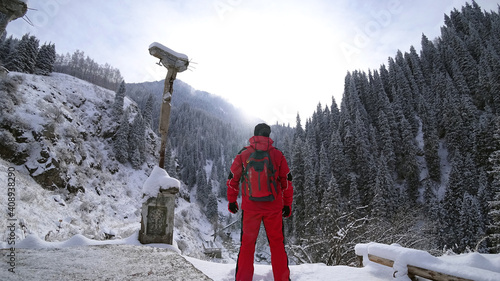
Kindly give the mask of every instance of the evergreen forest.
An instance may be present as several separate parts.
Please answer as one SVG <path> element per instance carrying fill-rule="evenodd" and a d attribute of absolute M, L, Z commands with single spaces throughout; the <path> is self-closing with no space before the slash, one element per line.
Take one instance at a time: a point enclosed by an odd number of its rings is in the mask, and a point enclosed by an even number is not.
<path fill-rule="evenodd" d="M 441 36 L 432 41 L 422 34 L 420 53 L 412 45 L 407 52 L 399 51 L 377 70 L 351 72 L 346 75 L 343 97 L 339 108 L 334 100 L 331 106 L 318 106 L 313 116 L 303 122 L 298 116 L 290 155 L 293 169 L 295 189 L 292 226 L 288 228 L 295 255 L 308 262 L 325 262 L 329 264 L 342 264 L 350 260 L 349 251 L 357 242 L 370 241 L 399 244 L 430 251 L 450 251 L 461 253 L 469 250 L 498 252 L 498 219 L 499 179 L 498 169 L 500 94 L 500 18 L 498 14 L 485 12 L 473 2 L 445 16 Z"/>

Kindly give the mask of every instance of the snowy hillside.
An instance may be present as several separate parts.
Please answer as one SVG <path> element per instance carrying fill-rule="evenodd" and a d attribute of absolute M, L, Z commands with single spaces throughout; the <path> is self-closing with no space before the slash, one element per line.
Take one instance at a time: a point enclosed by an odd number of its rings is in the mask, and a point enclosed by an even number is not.
<path fill-rule="evenodd" d="M 54 73 L 49 77 L 17 73 L 11 73 L 2 80 L 0 93 L 2 102 L 0 137 L 0 166 L 4 172 L 11 168 L 14 172 L 16 182 L 15 213 L 19 221 L 15 237 L 20 240 L 33 233 L 45 241 L 62 241 L 79 234 L 91 239 L 102 240 L 108 238 L 128 237 L 140 228 L 141 189 L 157 160 L 158 141 L 155 133 L 147 132 L 146 160 L 141 169 L 135 170 L 128 164 L 120 164 L 114 157 L 112 146 L 113 138 L 118 126 L 111 115 L 111 106 L 115 93 L 68 75 Z M 214 230 L 197 224 L 203 224 L 205 217 L 197 208 L 188 204 L 185 199 L 190 200 L 186 188 L 183 184 L 177 199 L 175 240 L 181 240 L 179 247 L 183 252 L 197 257 L 202 255 L 202 242 L 209 239 Z M 128 108 L 131 120 L 138 111 L 136 104 L 125 97 L 124 108 Z M 8 203 L 7 193 L 1 192 L 0 197 L 1 207 Z M 1 231 L 0 241 L 7 241 L 8 231 Z M 0 178 L 1 186 L 7 186 L 7 177 Z M 1 212 L 0 218 L 7 221 L 7 212 Z"/>

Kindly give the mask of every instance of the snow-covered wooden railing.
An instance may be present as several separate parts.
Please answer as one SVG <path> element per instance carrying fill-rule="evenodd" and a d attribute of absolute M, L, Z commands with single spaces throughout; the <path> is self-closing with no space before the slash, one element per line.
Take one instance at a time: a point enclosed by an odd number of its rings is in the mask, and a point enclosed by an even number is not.
<path fill-rule="evenodd" d="M 396 280 L 415 280 L 416 276 L 438 281 L 448 281 L 452 280 L 461 281 L 496 281 L 500 280 L 500 273 L 480 268 L 464 265 L 459 266 L 448 263 L 429 254 L 428 252 L 402 247 L 398 245 L 390 245 L 375 243 L 369 243 L 365 244 L 357 244 L 355 247 L 355 253 L 362 261 L 362 265 L 366 266 L 368 263 L 373 262 L 390 267 L 394 270 L 392 277 Z"/>

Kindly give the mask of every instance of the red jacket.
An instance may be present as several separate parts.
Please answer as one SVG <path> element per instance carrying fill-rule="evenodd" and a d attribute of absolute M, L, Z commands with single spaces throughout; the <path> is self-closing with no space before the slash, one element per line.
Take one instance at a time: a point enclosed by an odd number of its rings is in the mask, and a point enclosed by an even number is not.
<path fill-rule="evenodd" d="M 229 202 L 236 202 L 240 188 L 240 181 L 243 170 L 243 164 L 248 158 L 250 154 L 244 152 L 250 147 L 259 150 L 268 150 L 270 154 L 273 164 L 277 172 L 276 175 L 276 180 L 281 189 L 274 201 L 264 202 L 252 201 L 246 196 L 242 196 L 241 209 L 245 211 L 260 212 L 268 212 L 281 211 L 284 206 L 291 206 L 293 201 L 293 192 L 292 179 L 288 165 L 283 153 L 272 145 L 273 141 L 271 138 L 262 136 L 255 136 L 249 139 L 250 146 L 245 147 L 235 158 L 230 169 L 230 174 L 227 183 L 227 198 Z"/>

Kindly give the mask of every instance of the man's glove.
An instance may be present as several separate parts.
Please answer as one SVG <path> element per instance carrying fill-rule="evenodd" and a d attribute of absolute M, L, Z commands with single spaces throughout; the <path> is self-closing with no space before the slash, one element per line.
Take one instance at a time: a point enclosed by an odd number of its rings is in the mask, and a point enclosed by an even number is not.
<path fill-rule="evenodd" d="M 235 200 L 235 202 L 232 202 L 228 204 L 228 209 L 231 213 L 236 214 L 238 211 L 239 209 L 238 204 Z"/>
<path fill-rule="evenodd" d="M 283 217 L 289 217 L 291 214 L 291 207 L 289 206 L 284 206 L 282 210 L 282 213 Z"/>

